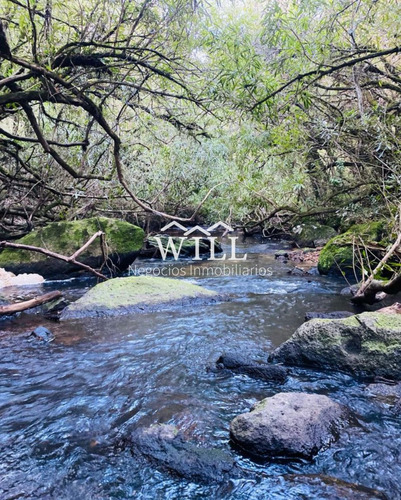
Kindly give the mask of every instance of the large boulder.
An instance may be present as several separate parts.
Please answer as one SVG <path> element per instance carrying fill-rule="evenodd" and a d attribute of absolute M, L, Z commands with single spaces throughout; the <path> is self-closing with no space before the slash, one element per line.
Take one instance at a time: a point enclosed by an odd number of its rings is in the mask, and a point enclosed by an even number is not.
<path fill-rule="evenodd" d="M 83 220 L 55 222 L 30 233 L 15 242 L 17 243 L 41 247 L 66 256 L 71 256 L 95 233 L 100 230 L 105 232 L 108 255 L 108 266 L 113 267 L 117 271 L 123 271 L 131 264 L 139 253 L 144 241 L 144 232 L 141 228 L 124 221 L 103 217 L 95 217 Z M 69 276 L 83 269 L 73 265 L 44 255 L 36 252 L 6 248 L 0 254 L 0 266 L 17 274 L 27 272 L 40 274 L 46 278 Z M 103 261 L 103 256 L 100 243 L 96 239 L 83 253 L 79 255 L 78 260 L 92 267 L 99 267 Z"/>
<path fill-rule="evenodd" d="M 340 428 L 344 426 L 349 416 L 348 410 L 326 396 L 293 392 L 295 393 L 279 393 L 260 402 L 248 413 L 240 414 L 232 420 L 230 427 L 230 434 L 233 442 L 249 454 L 257 457 L 283 459 L 299 457 L 306 458 L 311 458 L 322 448 L 328 445 L 337 438 Z"/>
<path fill-rule="evenodd" d="M 69 305 L 61 314 L 61 320 L 77 318 L 96 317 L 104 317 L 163 310 L 193 303 L 201 303 L 213 301 L 217 298 L 217 293 L 182 280 L 178 280 L 167 278 L 143 276 L 133 276 L 124 278 L 116 278 L 100 283 L 91 289 L 83 296 L 75 302 Z"/>
<path fill-rule="evenodd" d="M 295 241 L 300 247 L 317 247 L 325 245 L 329 240 L 338 235 L 335 229 L 329 226 L 318 224 L 320 223 L 305 223 L 295 226 L 292 230 L 292 234 Z"/>
<path fill-rule="evenodd" d="M 383 221 L 376 221 L 363 224 L 354 225 L 349 230 L 342 234 L 334 237 L 327 242 L 320 254 L 318 264 L 318 269 L 321 274 L 341 274 L 352 275 L 354 266 L 353 243 L 355 238 L 360 239 L 367 243 L 376 243 L 381 241 L 386 235 L 386 223 Z"/>
<path fill-rule="evenodd" d="M 165 424 L 151 426 L 147 428 L 139 428 L 132 433 L 131 438 L 134 453 L 143 456 L 160 467 L 190 480 L 219 482 L 228 480 L 239 475 L 239 470 L 230 454 L 217 448 L 199 446 L 195 443 L 187 440 L 176 426 Z"/>
<path fill-rule="evenodd" d="M 362 377 L 370 378 L 376 376 L 394 379 L 401 379 L 401 315 L 376 312 L 367 312 L 342 319 L 313 319 L 301 325 L 293 335 L 273 352 L 271 357 L 273 361 L 280 362 L 288 365 L 311 366 L 322 369 L 341 370 Z"/>

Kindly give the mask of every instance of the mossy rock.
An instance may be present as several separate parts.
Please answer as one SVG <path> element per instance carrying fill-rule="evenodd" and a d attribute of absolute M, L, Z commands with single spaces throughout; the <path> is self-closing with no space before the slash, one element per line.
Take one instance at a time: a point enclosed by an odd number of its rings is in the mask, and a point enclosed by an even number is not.
<path fill-rule="evenodd" d="M 319 257 L 318 267 L 320 274 L 344 274 L 349 275 L 353 274 L 354 257 L 353 252 L 353 242 L 354 238 L 361 238 L 365 243 L 374 242 L 381 242 L 386 235 L 387 228 L 385 221 L 377 221 L 369 223 L 354 225 L 348 231 L 329 240 L 322 250 Z"/>
<path fill-rule="evenodd" d="M 109 258 L 108 265 L 114 267 L 116 271 L 122 271 L 130 265 L 138 254 L 143 244 L 144 238 L 144 232 L 141 228 L 124 221 L 103 217 L 96 217 L 82 220 L 55 222 L 28 234 L 15 242 L 27 245 L 41 247 L 66 256 L 70 256 L 76 251 L 95 233 L 100 230 L 106 234 L 106 241 Z M 76 266 L 51 258 L 39 253 L 22 250 L 6 249 L 0 253 L 0 266 L 17 274 L 22 273 L 38 273 L 45 277 L 64 277 L 75 273 L 79 270 Z M 101 265 L 103 258 L 99 240 L 95 240 L 84 253 L 79 256 L 77 260 L 93 267 L 97 267 Z"/>
<path fill-rule="evenodd" d="M 304 247 L 317 247 L 326 244 L 329 240 L 337 235 L 336 230 L 329 226 L 318 224 L 320 223 L 304 223 L 294 227 L 292 231 L 294 239 L 299 246 Z"/>
<path fill-rule="evenodd" d="M 212 302 L 217 299 L 218 295 L 212 291 L 185 281 L 159 277 L 139 276 L 116 278 L 100 283 L 90 290 L 82 297 L 67 307 L 62 313 L 61 320 L 77 318 L 96 317 L 104 317 L 164 310 L 196 303 Z"/>
<path fill-rule="evenodd" d="M 291 338 L 274 351 L 271 359 L 288 365 L 311 366 L 323 369 L 340 370 L 363 377 L 372 377 L 379 376 L 394 379 L 401 380 L 401 315 L 376 312 L 366 312 L 361 314 L 342 319 L 313 319 L 305 323 L 295 332 Z"/>

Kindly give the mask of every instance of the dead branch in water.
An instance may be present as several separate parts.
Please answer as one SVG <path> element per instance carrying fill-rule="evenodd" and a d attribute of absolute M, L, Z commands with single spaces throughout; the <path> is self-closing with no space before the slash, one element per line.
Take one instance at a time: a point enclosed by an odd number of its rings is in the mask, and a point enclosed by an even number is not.
<path fill-rule="evenodd" d="M 401 244 L 401 207 L 400 210 L 400 222 L 399 233 L 397 239 L 377 265 L 368 278 L 360 287 L 354 297 L 350 300 L 355 303 L 365 303 L 372 304 L 378 301 L 376 294 L 379 292 L 384 292 L 384 295 L 378 300 L 382 300 L 385 296 L 385 294 L 389 294 L 393 295 L 401 291 L 401 274 L 397 273 L 390 281 L 386 282 L 375 280 L 375 277 L 386 264 L 391 257 L 395 254 L 399 254 L 399 248 Z"/>
<path fill-rule="evenodd" d="M 106 276 L 87 265 L 83 263 L 76 260 L 76 259 L 81 253 L 85 251 L 94 240 L 99 237 L 101 241 L 102 249 L 104 248 L 104 234 L 102 231 L 98 231 L 79 249 L 75 253 L 69 257 L 57 253 L 40 247 L 34 247 L 36 246 L 22 244 L 5 241 L 0 241 L 0 247 L 6 248 L 5 247 L 36 252 L 65 262 L 73 264 L 93 274 L 99 278 L 106 280 L 108 279 Z"/>
<path fill-rule="evenodd" d="M 401 274 L 398 274 L 397 276 L 388 282 L 376 280 L 371 281 L 369 286 L 363 293 L 359 294 L 358 293 L 353 297 L 351 299 L 352 302 L 356 304 L 364 304 L 362 303 L 372 304 L 380 300 L 384 299 L 386 295 L 392 295 L 396 294 L 401 291 Z M 380 292 L 384 292 L 384 295 L 378 299 L 376 295 Z"/>
<path fill-rule="evenodd" d="M 32 308 L 50 301 L 58 298 L 62 296 L 62 292 L 58 291 L 54 291 L 43 295 L 30 300 L 17 303 L 9 305 L 0 306 L 0 316 L 5 315 L 13 314 L 19 312 Z"/>

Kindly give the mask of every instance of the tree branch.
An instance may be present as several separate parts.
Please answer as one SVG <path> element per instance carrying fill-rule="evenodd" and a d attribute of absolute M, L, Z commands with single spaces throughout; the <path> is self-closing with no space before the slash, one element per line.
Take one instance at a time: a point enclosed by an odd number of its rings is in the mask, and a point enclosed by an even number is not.
<path fill-rule="evenodd" d="M 311 76 L 316 76 L 313 82 L 342 69 L 347 67 L 351 67 L 361 62 L 372 59 L 401 52 L 401 47 L 397 46 L 389 49 L 368 54 L 342 63 L 325 70 L 318 68 L 305 73 L 300 74 L 288 81 L 266 97 L 255 103 L 251 108 L 251 112 L 257 107 L 283 91 L 297 81 L 301 81 Z"/>
<path fill-rule="evenodd" d="M 7 248 L 11 248 L 36 252 L 44 255 L 50 257 L 75 265 L 93 274 L 99 278 L 106 280 L 109 279 L 104 275 L 91 267 L 76 260 L 76 257 L 86 250 L 89 245 L 98 237 L 101 237 L 105 234 L 101 231 L 97 231 L 79 250 L 69 257 L 63 255 L 43 248 L 30 245 L 21 244 L 8 242 L 8 241 L 0 241 L 0 247 Z"/>

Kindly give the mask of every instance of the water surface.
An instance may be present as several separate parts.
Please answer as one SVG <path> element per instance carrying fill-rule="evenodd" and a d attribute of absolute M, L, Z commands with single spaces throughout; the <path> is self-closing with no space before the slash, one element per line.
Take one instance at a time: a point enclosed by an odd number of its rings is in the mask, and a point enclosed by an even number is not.
<path fill-rule="evenodd" d="M 393 499 L 401 497 L 401 421 L 392 411 L 392 401 L 380 399 L 366 392 L 365 387 L 346 375 L 296 369 L 283 387 L 242 376 L 208 370 L 223 351 L 251 351 L 255 358 L 263 359 L 273 349 L 288 338 L 302 322 L 306 311 L 353 310 L 349 302 L 338 293 L 345 283 L 317 276 L 288 276 L 288 265 L 274 260 L 274 245 L 247 244 L 248 259 L 244 265 L 271 268 L 272 276 L 190 276 L 190 261 L 182 262 L 185 278 L 216 291 L 232 295 L 230 301 L 166 312 L 127 316 L 105 320 L 83 320 L 64 323 L 53 323 L 31 314 L 23 314 L 18 319 L 0 322 L 1 357 L 0 362 L 0 498 L 115 499 L 137 498 L 150 499 L 263 499 L 337 498 L 323 486 L 306 484 L 295 479 L 308 474 L 328 475 L 345 481 L 383 490 Z M 172 475 L 132 456 L 127 437 L 135 427 L 157 423 L 173 423 L 190 433 L 197 441 L 230 450 L 228 430 L 230 420 L 259 400 L 280 391 L 302 391 L 327 394 L 352 408 L 360 424 L 343 432 L 339 441 L 310 462 L 256 464 L 232 451 L 240 466 L 259 473 L 258 478 L 233 479 L 220 485 L 197 484 Z M 39 323 L 50 328 L 56 337 L 55 341 L 46 345 L 28 341 L 27 334 Z M 75 280 L 59 284 L 70 298 L 80 296 L 93 282 Z M 150 267 L 161 263 L 145 262 Z"/>

